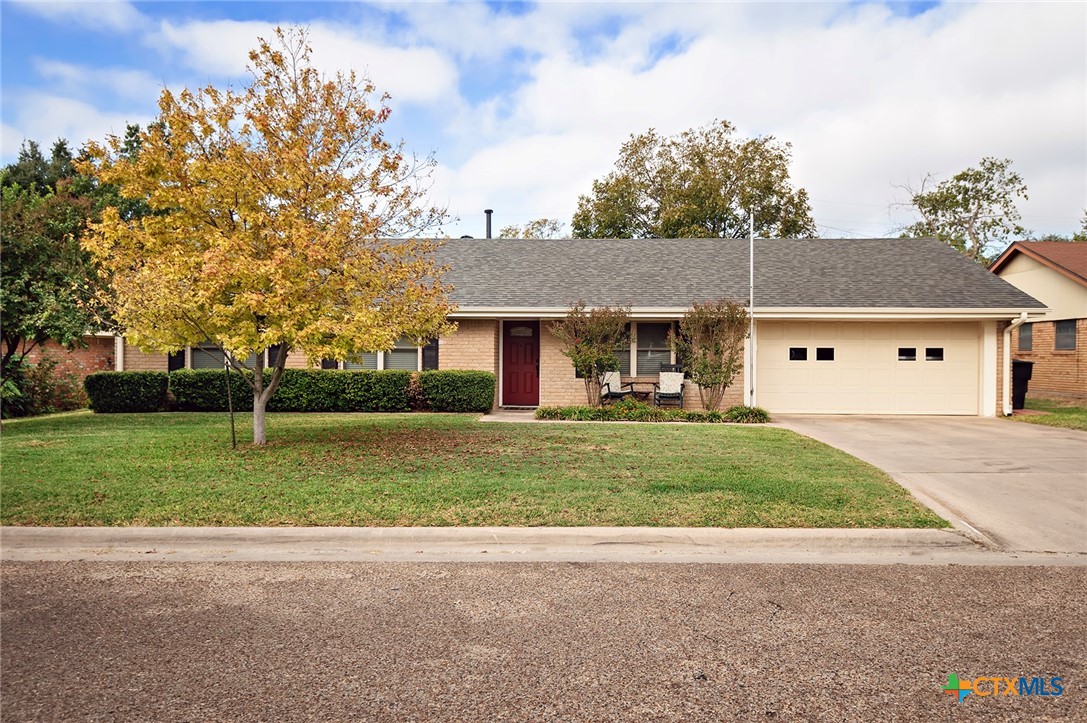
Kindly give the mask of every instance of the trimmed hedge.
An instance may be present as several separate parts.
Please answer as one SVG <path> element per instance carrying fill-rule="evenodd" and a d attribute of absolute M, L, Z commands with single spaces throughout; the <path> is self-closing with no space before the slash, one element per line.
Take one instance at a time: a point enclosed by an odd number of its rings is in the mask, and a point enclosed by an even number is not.
<path fill-rule="evenodd" d="M 437 412 L 487 412 L 492 408 L 494 401 L 496 379 L 494 374 L 482 371 L 435 370 L 419 373 L 418 380 L 423 400 L 430 410 Z"/>
<path fill-rule="evenodd" d="M 170 392 L 177 409 L 181 411 L 228 411 L 227 381 L 229 377 L 230 389 L 234 411 L 251 412 L 253 408 L 253 392 L 248 380 L 235 370 L 231 370 L 228 374 L 220 369 L 209 369 L 193 370 L 183 369 L 169 373 Z"/>
<path fill-rule="evenodd" d="M 496 383 L 494 374 L 478 371 L 429 371 L 418 374 L 401 370 L 366 371 L 344 370 L 286 369 L 268 405 L 268 412 L 402 412 L 424 408 L 440 412 L 486 412 L 492 408 Z M 227 380 L 229 380 L 234 409 L 241 412 L 252 411 L 253 395 L 248 380 L 238 372 L 206 369 L 165 372 L 101 372 L 88 376 L 86 386 L 94 411 L 160 411 L 167 406 L 167 382 L 173 407 L 181 411 L 228 411 Z M 265 370 L 265 382 L 271 381 L 271 370 Z"/>
<path fill-rule="evenodd" d="M 632 398 L 627 398 L 613 404 L 600 407 L 579 406 L 557 407 L 543 407 L 536 409 L 535 418 L 543 420 L 576 421 L 613 421 L 719 423 L 725 422 L 742 423 L 762 423 L 770 421 L 769 414 L 763 409 L 756 407 L 735 406 L 724 412 L 697 410 L 690 411 L 673 408 L 656 407 Z"/>
<path fill-rule="evenodd" d="M 268 404 L 269 412 L 401 412 L 410 410 L 408 391 L 411 372 L 398 370 L 374 371 L 359 371 L 288 369 L 283 372 L 279 386 Z M 228 407 L 225 374 L 219 370 L 178 370 L 170 374 L 170 387 L 178 409 L 184 411 L 226 411 Z M 230 371 L 230 379 L 235 411 L 252 411 L 253 394 L 248 382 L 237 371 Z M 270 382 L 271 372 L 266 370 L 265 380 Z"/>
<path fill-rule="evenodd" d="M 121 372 L 106 371 L 89 374 L 84 380 L 84 388 L 89 399 L 89 405 L 92 410 L 99 413 L 149 412 L 163 411 L 166 406 L 169 377 L 166 372 L 146 371 Z"/>

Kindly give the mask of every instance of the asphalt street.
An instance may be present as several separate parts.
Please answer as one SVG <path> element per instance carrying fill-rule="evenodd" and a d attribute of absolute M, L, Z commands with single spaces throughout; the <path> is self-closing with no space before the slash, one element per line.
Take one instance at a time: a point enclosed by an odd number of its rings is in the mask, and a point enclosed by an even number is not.
<path fill-rule="evenodd" d="M 1087 709 L 1087 567 L 573 563 L 147 562 L 3 562 L 0 568 L 0 714 L 4 720 L 854 720 L 1083 720 Z M 961 678 L 1061 676 L 1062 696 L 969 696 L 961 703 L 940 691 L 951 673 Z"/>

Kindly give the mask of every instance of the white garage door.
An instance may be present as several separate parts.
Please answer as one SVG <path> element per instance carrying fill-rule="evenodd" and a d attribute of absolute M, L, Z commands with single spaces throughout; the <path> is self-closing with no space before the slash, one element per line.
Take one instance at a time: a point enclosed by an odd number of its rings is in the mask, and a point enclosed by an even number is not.
<path fill-rule="evenodd" d="M 895 322 L 790 322 L 758 321 L 757 326 L 757 403 L 771 412 L 865 414 L 951 414 L 974 415 L 979 414 L 979 380 L 980 326 L 974 322 L 899 323 Z"/>

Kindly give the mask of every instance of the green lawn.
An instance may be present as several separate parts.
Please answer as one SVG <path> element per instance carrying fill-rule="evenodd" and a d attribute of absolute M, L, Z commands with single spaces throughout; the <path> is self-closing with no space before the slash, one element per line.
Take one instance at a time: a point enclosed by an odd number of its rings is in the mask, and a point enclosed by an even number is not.
<path fill-rule="evenodd" d="M 1035 399 L 1027 397 L 1025 404 L 1027 409 L 1049 412 L 1043 415 L 1012 416 L 1015 421 L 1087 431 L 1087 406 L 1080 402 L 1044 399 Z"/>
<path fill-rule="evenodd" d="M 941 527 L 946 525 L 876 468 L 818 442 L 783 429 L 733 425 L 577 424 L 487 424 L 467 415 L 377 415 L 270 414 L 268 447 L 230 449 L 226 414 L 95 415 L 86 413 L 7 422 L 3 426 L 0 519 L 6 525 L 317 525 L 430 526 L 463 525 L 560 526 L 609 525 L 765 527 Z M 248 440 L 249 415 L 239 415 L 239 432 Z"/>

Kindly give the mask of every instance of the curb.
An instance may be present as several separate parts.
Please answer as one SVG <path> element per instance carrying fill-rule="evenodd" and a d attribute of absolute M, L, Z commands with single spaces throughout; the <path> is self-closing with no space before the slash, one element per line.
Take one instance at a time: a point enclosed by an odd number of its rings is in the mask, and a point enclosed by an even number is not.
<path fill-rule="evenodd" d="M 66 527 L 1 527 L 0 532 L 0 560 L 7 562 L 68 560 L 194 562 L 223 561 L 250 562 L 501 562 L 637 562 L 899 564 L 1087 564 L 1087 556 L 1038 553 L 1018 554 L 987 549 L 954 529 L 776 529 L 563 527 L 551 528 L 501 527 L 278 527 Z"/>

